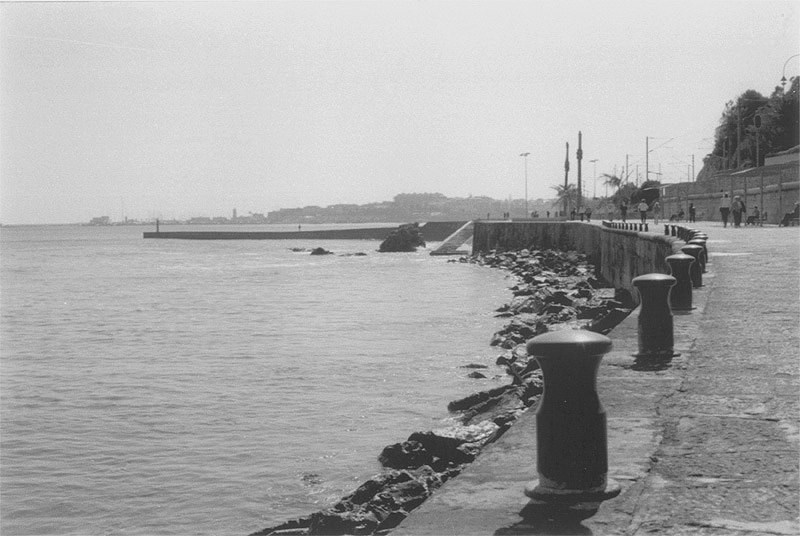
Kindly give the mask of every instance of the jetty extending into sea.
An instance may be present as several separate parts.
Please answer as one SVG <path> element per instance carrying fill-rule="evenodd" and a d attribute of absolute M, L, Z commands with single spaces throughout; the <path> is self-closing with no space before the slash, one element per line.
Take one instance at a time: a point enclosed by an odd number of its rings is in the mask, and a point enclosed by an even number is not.
<path fill-rule="evenodd" d="M 380 227 L 316 230 L 278 231 L 162 231 L 146 232 L 142 234 L 144 239 L 215 240 L 286 240 L 290 239 L 299 240 L 384 240 L 396 226 L 384 226 Z M 425 241 L 438 242 L 444 240 L 464 225 L 466 221 L 450 221 L 446 222 L 427 222 L 419 224 Z"/>

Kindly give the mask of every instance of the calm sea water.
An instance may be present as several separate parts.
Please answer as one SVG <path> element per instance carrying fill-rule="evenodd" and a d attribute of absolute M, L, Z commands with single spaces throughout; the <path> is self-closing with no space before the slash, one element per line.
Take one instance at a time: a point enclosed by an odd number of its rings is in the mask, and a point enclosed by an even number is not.
<path fill-rule="evenodd" d="M 471 265 L 449 263 L 422 250 L 415 254 L 377 254 L 378 241 L 179 241 L 142 239 L 143 227 L 2 227 L 0 297 L 0 532 L 4 534 L 245 534 L 328 506 L 381 469 L 375 459 L 384 446 L 406 439 L 413 431 L 434 429 L 446 423 L 448 402 L 502 381 L 467 379 L 466 363 L 493 365 L 496 354 L 487 343 L 501 323 L 491 312 L 508 298 L 508 281 L 501 272 Z M 320 246 L 338 253 L 367 252 L 368 256 L 312 256 L 288 248 Z"/>

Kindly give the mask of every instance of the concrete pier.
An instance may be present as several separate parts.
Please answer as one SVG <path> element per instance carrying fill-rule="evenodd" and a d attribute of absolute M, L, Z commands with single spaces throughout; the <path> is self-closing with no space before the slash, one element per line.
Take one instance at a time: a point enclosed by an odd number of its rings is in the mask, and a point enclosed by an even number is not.
<path fill-rule="evenodd" d="M 143 238 L 148 239 L 214 240 L 285 240 L 289 239 L 302 240 L 384 240 L 396 226 L 384 226 L 382 227 L 295 231 L 179 231 L 160 231 L 143 233 Z M 464 225 L 464 221 L 456 222 L 427 222 L 420 225 L 424 240 L 436 242 L 444 240 Z"/>

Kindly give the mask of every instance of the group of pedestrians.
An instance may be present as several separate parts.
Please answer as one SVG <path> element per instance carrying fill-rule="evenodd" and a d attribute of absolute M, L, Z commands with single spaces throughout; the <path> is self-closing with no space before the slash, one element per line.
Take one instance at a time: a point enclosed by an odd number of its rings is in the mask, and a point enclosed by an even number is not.
<path fill-rule="evenodd" d="M 735 195 L 732 201 L 730 199 L 729 194 L 724 192 L 719 209 L 724 228 L 728 227 L 729 216 L 733 216 L 733 227 L 737 228 L 741 227 L 743 216 L 746 216 L 746 204 L 739 195 Z M 760 223 L 761 219 L 761 214 L 757 205 L 753 209 L 753 214 L 751 218 L 746 219 L 755 224 Z"/>
<path fill-rule="evenodd" d="M 661 209 L 659 201 L 656 199 L 651 206 L 643 197 L 640 202 L 636 206 L 636 210 L 639 212 L 641 223 L 646 223 L 647 219 L 647 212 L 652 210 L 653 214 L 654 223 L 658 225 L 661 214 Z M 624 199 L 620 205 L 621 220 L 626 223 L 627 221 L 628 204 Z"/>
<path fill-rule="evenodd" d="M 732 226 L 736 228 L 741 227 L 742 223 L 756 225 L 760 225 L 766 217 L 766 213 L 762 213 L 757 205 L 752 207 L 752 214 L 748 217 L 746 205 L 741 196 L 735 195 L 732 200 L 727 192 L 720 191 L 722 197 L 719 207 L 723 227 L 727 228 L 730 219 L 732 219 Z M 661 207 L 658 199 L 654 200 L 652 204 L 648 204 L 647 200 L 643 198 L 633 205 L 638 212 L 642 223 L 647 223 L 647 212 L 652 211 L 654 224 L 658 224 L 661 217 Z M 800 201 L 794 204 L 793 211 L 785 215 L 780 225 L 786 226 L 800 220 Z M 629 207 L 626 200 L 622 200 L 619 207 L 622 222 L 626 222 Z M 696 208 L 691 201 L 688 207 L 688 222 L 696 222 Z M 677 216 L 672 215 L 671 219 L 682 220 L 685 214 L 682 208 Z"/>

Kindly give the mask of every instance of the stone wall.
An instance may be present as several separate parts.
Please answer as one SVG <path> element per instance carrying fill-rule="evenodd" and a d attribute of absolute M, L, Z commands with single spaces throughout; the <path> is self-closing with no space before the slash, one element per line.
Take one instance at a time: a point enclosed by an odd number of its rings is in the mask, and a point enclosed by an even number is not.
<path fill-rule="evenodd" d="M 670 273 L 665 258 L 671 254 L 679 252 L 684 243 L 676 238 L 662 234 L 617 230 L 580 222 L 488 222 L 476 221 L 473 239 L 473 252 L 504 251 L 524 248 L 574 250 L 587 255 L 591 263 L 598 267 L 601 275 L 616 288 L 628 290 L 637 302 L 638 296 L 630 282 L 634 277 L 648 273 Z"/>

